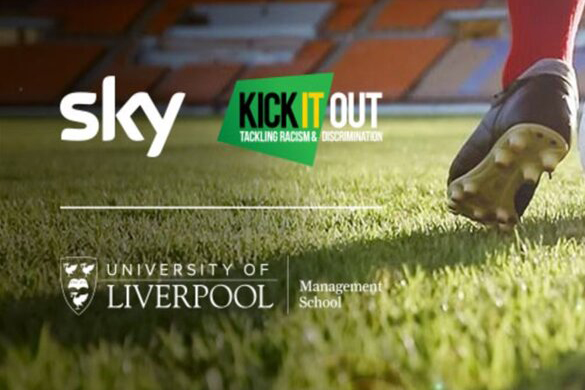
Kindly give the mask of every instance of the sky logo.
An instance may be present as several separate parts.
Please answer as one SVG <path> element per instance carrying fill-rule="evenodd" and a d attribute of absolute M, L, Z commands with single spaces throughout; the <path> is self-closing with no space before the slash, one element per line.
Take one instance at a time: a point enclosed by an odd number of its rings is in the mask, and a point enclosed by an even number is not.
<path fill-rule="evenodd" d="M 101 119 L 102 141 L 108 142 L 114 140 L 116 136 L 116 121 L 130 140 L 137 142 L 144 142 L 144 137 L 132 117 L 140 107 L 155 130 L 155 135 L 146 156 L 153 158 L 160 155 L 168 138 L 186 94 L 179 91 L 172 96 L 165 112 L 161 115 L 147 92 L 139 92 L 131 96 L 129 100 L 116 111 L 115 82 L 115 76 L 109 76 L 103 79 L 102 88 L 102 115 Z M 100 121 L 98 117 L 89 111 L 79 108 L 81 106 L 90 106 L 96 103 L 98 94 L 89 92 L 75 92 L 67 95 L 61 100 L 60 107 L 61 114 L 68 120 L 82 124 L 85 127 L 77 128 L 65 128 L 61 133 L 61 140 L 77 142 L 89 141 L 97 136 L 100 130 Z"/>

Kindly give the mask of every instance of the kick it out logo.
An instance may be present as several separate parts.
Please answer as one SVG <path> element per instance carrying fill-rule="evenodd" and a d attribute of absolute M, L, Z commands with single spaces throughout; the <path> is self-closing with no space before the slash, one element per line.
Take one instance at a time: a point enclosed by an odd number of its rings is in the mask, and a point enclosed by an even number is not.
<path fill-rule="evenodd" d="M 245 80 L 238 81 L 235 86 L 218 139 L 221 142 L 311 166 L 314 164 L 319 140 L 334 141 L 345 141 L 341 137 L 330 134 L 322 134 L 322 127 L 327 109 L 327 104 L 333 79 L 333 73 L 307 75 Z M 370 126 L 375 129 L 377 125 L 377 101 L 383 96 L 379 92 L 360 93 L 358 99 L 354 99 L 353 93 L 347 95 L 337 92 L 331 96 L 329 116 L 331 125 L 338 130 L 348 125 L 357 130 L 366 125 L 366 108 L 369 103 L 371 117 Z M 359 141 L 381 141 L 381 135 L 376 132 L 373 139 L 352 139 Z M 371 133 L 360 133 L 357 138 L 363 138 Z"/>
<path fill-rule="evenodd" d="M 63 257 L 60 261 L 60 281 L 65 302 L 75 314 L 80 315 L 90 306 L 97 290 L 102 298 L 98 301 L 109 310 L 121 310 L 154 308 L 158 310 L 171 309 L 239 309 L 243 310 L 254 309 L 264 310 L 271 309 L 275 306 L 274 296 L 279 280 L 268 276 L 270 271 L 267 263 L 254 264 L 246 263 L 239 267 L 232 264 L 209 263 L 205 264 L 183 263 L 133 263 L 129 264 L 110 262 L 103 264 L 101 277 L 98 277 L 98 262 L 96 258 L 84 256 Z"/>

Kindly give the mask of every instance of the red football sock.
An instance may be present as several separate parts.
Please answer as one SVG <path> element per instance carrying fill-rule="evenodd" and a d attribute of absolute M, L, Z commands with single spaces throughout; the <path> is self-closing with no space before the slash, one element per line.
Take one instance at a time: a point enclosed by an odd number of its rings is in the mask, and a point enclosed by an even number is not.
<path fill-rule="evenodd" d="M 508 0 L 508 6 L 512 29 L 512 42 L 510 52 L 503 73 L 503 85 L 506 87 L 537 61 L 544 58 L 556 58 L 572 63 L 573 52 L 575 37 L 584 6 L 585 0 Z"/>

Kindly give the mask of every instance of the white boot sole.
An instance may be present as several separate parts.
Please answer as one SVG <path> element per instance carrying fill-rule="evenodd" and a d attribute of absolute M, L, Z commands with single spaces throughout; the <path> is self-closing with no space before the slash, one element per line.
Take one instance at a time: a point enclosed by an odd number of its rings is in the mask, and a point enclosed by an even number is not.
<path fill-rule="evenodd" d="M 529 123 L 520 123 L 508 129 L 479 164 L 467 173 L 450 183 L 448 187 L 448 207 L 452 213 L 465 216 L 475 221 L 489 225 L 495 225 L 503 231 L 510 231 L 519 220 L 515 207 L 515 195 L 524 183 L 537 183 L 543 172 L 552 173 L 559 163 L 568 154 L 569 146 L 562 136 L 552 129 L 541 125 Z"/>

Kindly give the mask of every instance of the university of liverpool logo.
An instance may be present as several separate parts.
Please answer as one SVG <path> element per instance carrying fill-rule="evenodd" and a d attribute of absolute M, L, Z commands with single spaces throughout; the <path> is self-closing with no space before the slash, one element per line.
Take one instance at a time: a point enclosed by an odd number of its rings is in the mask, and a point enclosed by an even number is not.
<path fill-rule="evenodd" d="M 75 314 L 80 315 L 89 307 L 94 296 L 97 284 L 97 276 L 98 266 L 96 258 L 85 256 L 73 256 L 71 257 L 64 257 L 60 259 L 60 281 L 63 295 L 67 304 Z"/>

